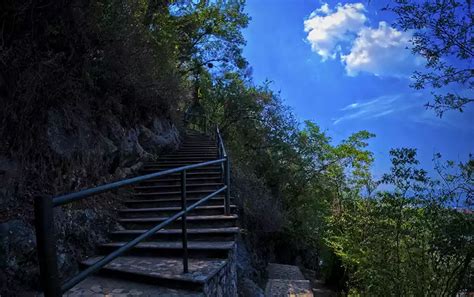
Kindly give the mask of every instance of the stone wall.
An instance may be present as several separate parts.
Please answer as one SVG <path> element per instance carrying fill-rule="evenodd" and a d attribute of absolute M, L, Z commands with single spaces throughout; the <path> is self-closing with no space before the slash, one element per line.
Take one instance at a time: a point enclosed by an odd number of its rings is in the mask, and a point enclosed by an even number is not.
<path fill-rule="evenodd" d="M 226 265 L 210 279 L 204 287 L 204 292 L 205 296 L 220 297 L 237 297 L 237 280 L 236 257 L 236 248 L 234 245 L 234 248 L 229 254 L 228 260 Z"/>

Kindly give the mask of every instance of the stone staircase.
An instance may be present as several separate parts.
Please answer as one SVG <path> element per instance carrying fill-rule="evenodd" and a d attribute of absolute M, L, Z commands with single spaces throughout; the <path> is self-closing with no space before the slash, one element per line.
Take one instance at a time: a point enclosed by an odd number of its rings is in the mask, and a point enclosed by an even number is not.
<path fill-rule="evenodd" d="M 274 263 L 269 263 L 267 267 L 268 279 L 265 291 L 265 297 L 285 297 L 289 296 L 296 297 L 314 297 L 310 281 L 306 280 L 299 268 L 297 266 Z"/>
<path fill-rule="evenodd" d="M 80 283 L 65 294 L 65 296 L 236 296 L 235 237 L 238 232 L 236 209 L 235 205 L 231 205 L 232 215 L 224 215 L 224 194 L 216 196 L 187 215 L 188 238 L 189 272 L 183 273 L 182 257 L 183 253 L 180 220 L 159 231 L 146 241 L 140 243 L 125 255 L 114 260 L 93 276 Z M 111 241 L 98 247 L 99 255 L 86 259 L 82 264 L 83 268 L 89 266 L 109 253 L 181 210 L 181 181 L 180 172 L 144 182 L 134 188 L 134 194 L 132 198 L 123 202 L 124 208 L 119 211 L 119 223 L 124 228 L 110 233 Z M 142 169 L 142 174 L 154 172 L 217 159 L 218 152 L 215 141 L 204 135 L 189 131 L 180 150 L 161 157 L 158 161 L 145 164 Z M 190 205 L 223 186 L 222 169 L 220 165 L 212 165 L 187 171 L 187 204 Z"/>

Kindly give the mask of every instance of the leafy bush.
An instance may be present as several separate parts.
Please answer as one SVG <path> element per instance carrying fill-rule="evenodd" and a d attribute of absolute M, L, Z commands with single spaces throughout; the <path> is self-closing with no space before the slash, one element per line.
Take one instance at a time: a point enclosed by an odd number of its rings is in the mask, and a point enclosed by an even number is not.
<path fill-rule="evenodd" d="M 425 171 L 417 168 L 416 151 L 411 149 L 391 150 L 393 167 L 390 173 L 385 175 L 382 182 L 393 186 L 395 190 L 378 192 L 372 197 L 365 198 L 347 193 L 342 202 L 341 212 L 331 214 L 329 219 L 330 231 L 326 240 L 328 245 L 339 256 L 350 275 L 350 295 L 359 296 L 453 296 L 462 289 L 472 290 L 474 245 L 473 238 L 474 223 L 472 212 L 464 213 L 450 207 L 454 196 L 448 197 L 444 191 L 443 185 L 428 178 Z"/>

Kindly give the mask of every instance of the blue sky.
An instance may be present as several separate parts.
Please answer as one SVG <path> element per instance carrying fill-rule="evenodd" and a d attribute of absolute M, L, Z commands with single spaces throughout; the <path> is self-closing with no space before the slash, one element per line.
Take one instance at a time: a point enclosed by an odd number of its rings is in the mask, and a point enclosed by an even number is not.
<path fill-rule="evenodd" d="M 394 16 L 381 10 L 385 1 L 335 1 L 321 2 L 317 0 L 247 0 L 246 12 L 253 18 L 244 33 L 247 43 L 243 53 L 252 67 L 255 82 L 260 83 L 267 79 L 273 81 L 272 88 L 280 92 L 285 104 L 291 106 L 299 120 L 314 120 L 337 142 L 360 130 L 368 130 L 378 136 L 370 142 L 370 148 L 377 158 L 372 171 L 378 176 L 389 169 L 389 149 L 395 147 L 413 147 L 418 149 L 418 156 L 423 167 L 429 170 L 432 166 L 431 160 L 434 153 L 439 151 L 445 158 L 457 161 L 466 160 L 469 153 L 474 151 L 474 109 L 471 105 L 464 113 L 448 112 L 441 120 L 430 110 L 425 109 L 424 104 L 431 99 L 430 90 L 416 91 L 409 87 L 410 82 L 409 73 L 422 66 L 423 61 L 405 49 L 409 34 L 389 28 Z"/>

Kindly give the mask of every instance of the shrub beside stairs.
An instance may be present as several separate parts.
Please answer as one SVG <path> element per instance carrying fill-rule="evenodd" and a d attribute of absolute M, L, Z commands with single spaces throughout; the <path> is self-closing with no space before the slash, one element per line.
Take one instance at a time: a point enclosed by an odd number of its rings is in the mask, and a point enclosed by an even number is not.
<path fill-rule="evenodd" d="M 232 215 L 224 215 L 224 194 L 216 196 L 187 215 L 188 238 L 189 272 L 183 273 L 183 253 L 180 220 L 159 231 L 146 241 L 140 243 L 125 255 L 117 258 L 107 265 L 96 274 L 83 281 L 64 294 L 64 296 L 236 296 L 235 239 L 238 232 L 236 209 L 235 205 L 231 205 Z M 83 267 L 90 266 L 102 257 L 181 210 L 181 181 L 180 172 L 144 182 L 135 187 L 133 198 L 123 202 L 124 208 L 119 211 L 119 223 L 124 228 L 110 233 L 110 242 L 100 245 L 98 249 L 99 255 L 87 259 L 82 263 Z M 190 130 L 185 138 L 182 146 L 179 151 L 163 156 L 158 161 L 147 163 L 141 168 L 144 174 L 217 159 L 218 152 L 216 142 L 209 137 Z M 194 203 L 223 186 L 223 172 L 220 165 L 206 166 L 187 171 L 187 205 Z"/>

